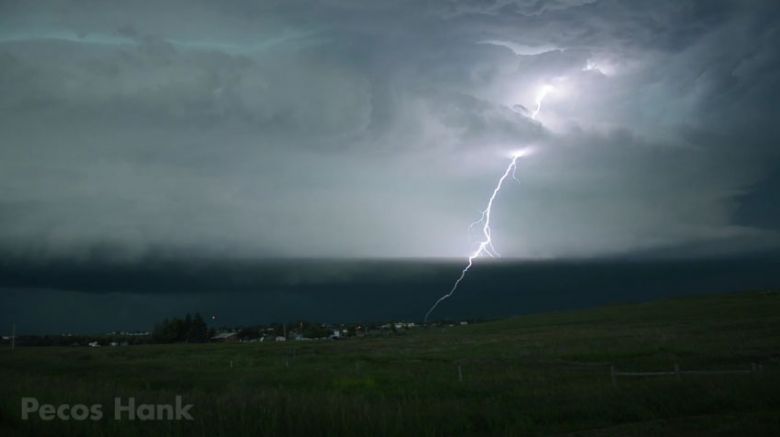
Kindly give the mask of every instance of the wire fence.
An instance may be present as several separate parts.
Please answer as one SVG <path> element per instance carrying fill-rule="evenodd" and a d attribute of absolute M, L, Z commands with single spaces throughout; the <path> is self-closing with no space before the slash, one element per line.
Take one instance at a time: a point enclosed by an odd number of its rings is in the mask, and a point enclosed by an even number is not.
<path fill-rule="evenodd" d="M 754 374 L 763 372 L 763 364 L 751 363 L 750 368 L 744 369 L 729 369 L 707 370 L 681 370 L 679 364 L 675 363 L 672 371 L 620 371 L 614 365 L 610 365 L 610 374 L 613 385 L 617 386 L 618 377 L 646 377 L 669 376 L 674 376 L 679 379 L 686 375 L 725 375 Z"/>

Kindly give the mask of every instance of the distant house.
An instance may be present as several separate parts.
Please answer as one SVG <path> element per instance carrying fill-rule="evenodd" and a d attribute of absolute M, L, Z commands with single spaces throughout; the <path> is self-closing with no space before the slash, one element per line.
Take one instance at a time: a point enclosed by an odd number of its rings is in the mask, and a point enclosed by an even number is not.
<path fill-rule="evenodd" d="M 238 341 L 238 339 L 237 332 L 223 332 L 211 337 L 211 339 L 209 340 L 216 342 L 233 342 Z"/>
<path fill-rule="evenodd" d="M 100 347 L 100 345 L 98 341 L 91 341 L 93 342 L 89 342 L 88 345 L 90 347 Z"/>
<path fill-rule="evenodd" d="M 414 322 L 395 322 L 393 326 L 397 329 L 406 329 L 413 328 L 416 326 Z"/>
<path fill-rule="evenodd" d="M 287 340 L 286 337 L 282 336 L 277 336 L 276 338 L 275 336 L 275 341 L 278 342 L 283 342 Z"/>

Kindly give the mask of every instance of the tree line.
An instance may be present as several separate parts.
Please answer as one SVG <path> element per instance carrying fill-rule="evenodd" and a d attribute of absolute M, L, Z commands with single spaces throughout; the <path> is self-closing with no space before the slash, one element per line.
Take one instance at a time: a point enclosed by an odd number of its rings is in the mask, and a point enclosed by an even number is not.
<path fill-rule="evenodd" d="M 207 342 L 213 335 L 201 315 L 197 313 L 193 316 L 188 313 L 183 319 L 176 318 L 170 319 L 166 319 L 156 325 L 151 333 L 152 341 L 156 343 L 174 343 L 178 342 L 195 343 L 200 343 Z"/>

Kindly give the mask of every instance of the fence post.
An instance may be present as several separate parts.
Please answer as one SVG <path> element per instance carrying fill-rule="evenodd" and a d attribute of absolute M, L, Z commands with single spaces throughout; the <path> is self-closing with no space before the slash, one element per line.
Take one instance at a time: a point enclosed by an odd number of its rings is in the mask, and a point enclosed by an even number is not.
<path fill-rule="evenodd" d="M 463 382 L 463 379 L 462 368 L 461 364 L 458 364 L 458 380 L 459 382 Z"/>
<path fill-rule="evenodd" d="M 610 366 L 610 371 L 611 379 L 613 386 L 617 387 L 617 381 L 616 377 L 615 366 L 613 365 Z"/>
<path fill-rule="evenodd" d="M 674 371 L 676 376 L 678 380 L 681 379 L 681 375 L 679 365 L 677 362 L 675 362 L 674 367 Z"/>
<path fill-rule="evenodd" d="M 756 374 L 758 370 L 758 367 L 756 363 L 754 362 L 752 363 L 751 364 L 751 373 Z"/>

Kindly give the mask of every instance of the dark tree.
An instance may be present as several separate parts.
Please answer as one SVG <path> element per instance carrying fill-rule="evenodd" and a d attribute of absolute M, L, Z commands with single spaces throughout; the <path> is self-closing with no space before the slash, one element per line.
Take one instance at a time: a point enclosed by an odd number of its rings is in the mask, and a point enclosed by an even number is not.
<path fill-rule="evenodd" d="M 199 313 L 194 316 L 188 314 L 182 319 L 175 318 L 170 320 L 166 319 L 155 326 L 152 335 L 152 340 L 157 343 L 194 342 L 206 342 L 209 338 L 209 331 L 207 325 Z"/>

